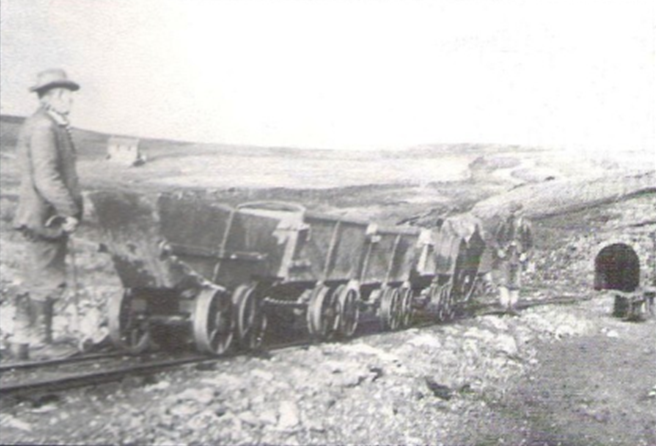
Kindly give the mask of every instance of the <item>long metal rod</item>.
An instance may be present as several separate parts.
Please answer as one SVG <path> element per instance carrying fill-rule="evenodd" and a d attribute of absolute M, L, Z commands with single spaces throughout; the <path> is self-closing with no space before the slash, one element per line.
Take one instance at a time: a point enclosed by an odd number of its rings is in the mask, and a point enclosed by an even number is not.
<path fill-rule="evenodd" d="M 74 236 L 70 235 L 68 240 L 71 265 L 71 276 L 73 296 L 74 311 L 73 314 L 73 326 L 75 330 L 80 330 L 79 321 L 80 317 L 79 316 L 80 309 L 79 298 L 79 293 L 78 276 L 76 254 L 76 245 L 74 242 L 73 237 Z"/>

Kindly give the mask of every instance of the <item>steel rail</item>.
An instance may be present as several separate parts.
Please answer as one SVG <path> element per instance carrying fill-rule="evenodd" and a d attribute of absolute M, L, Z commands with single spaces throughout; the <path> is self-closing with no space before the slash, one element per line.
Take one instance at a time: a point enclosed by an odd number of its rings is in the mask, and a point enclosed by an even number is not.
<path fill-rule="evenodd" d="M 208 360 L 208 356 L 201 357 L 195 357 L 153 362 L 154 363 L 136 365 L 109 370 L 90 372 L 80 374 L 68 375 L 52 379 L 37 380 L 25 383 L 21 382 L 3 385 L 0 386 L 0 396 L 5 398 L 8 396 L 12 396 L 44 390 L 55 391 L 108 383 L 122 379 L 127 376 L 144 374 L 190 363 Z M 212 358 L 210 360 L 220 359 L 218 358 Z"/>
<path fill-rule="evenodd" d="M 212 356 L 197 354 L 180 358 L 157 360 L 142 364 L 119 367 L 113 369 L 66 375 L 54 378 L 4 384 L 0 384 L 0 398 L 5 398 L 9 396 L 17 396 L 42 391 L 59 391 L 119 381 L 128 376 L 136 375 L 153 374 L 168 369 L 188 364 L 208 362 L 223 362 L 239 356 L 244 352 L 237 351 L 221 356 Z M 302 340 L 296 340 L 271 346 L 268 350 L 276 351 L 308 345 L 312 343 Z M 120 352 L 116 356 L 139 359 L 149 355 L 127 356 Z M 59 365 L 67 365 L 73 362 L 62 360 Z M 259 352 L 253 352 L 254 356 Z"/>
<path fill-rule="evenodd" d="M 35 360 L 23 362 L 12 362 L 0 364 L 0 373 L 4 373 L 15 370 L 20 370 L 29 369 L 68 364 L 72 364 L 80 362 L 124 356 L 125 358 L 130 356 L 123 352 L 111 351 L 113 352 L 90 354 L 84 354 L 46 360 Z"/>

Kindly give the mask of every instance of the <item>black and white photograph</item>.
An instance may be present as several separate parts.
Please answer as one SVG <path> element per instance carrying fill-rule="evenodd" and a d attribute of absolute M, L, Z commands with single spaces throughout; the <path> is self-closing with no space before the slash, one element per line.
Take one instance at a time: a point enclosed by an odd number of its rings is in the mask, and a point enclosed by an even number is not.
<path fill-rule="evenodd" d="M 643 0 L 0 0 L 0 443 L 22 445 L 190 445 L 656 446 L 656 2 Z"/>

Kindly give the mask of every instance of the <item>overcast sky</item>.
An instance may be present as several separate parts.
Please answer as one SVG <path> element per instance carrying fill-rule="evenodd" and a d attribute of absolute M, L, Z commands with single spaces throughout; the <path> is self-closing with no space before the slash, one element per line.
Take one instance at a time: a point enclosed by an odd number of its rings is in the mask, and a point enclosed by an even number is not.
<path fill-rule="evenodd" d="M 1 113 L 27 115 L 36 108 L 36 98 L 28 92 L 38 70 L 61 66 L 82 85 L 72 117 L 75 126 L 107 132 L 205 142 L 331 148 L 401 147 L 433 143 L 478 142 L 618 149 L 654 149 L 656 137 L 656 12 L 653 0 L 422 0 L 231 0 L 1 0 Z"/>

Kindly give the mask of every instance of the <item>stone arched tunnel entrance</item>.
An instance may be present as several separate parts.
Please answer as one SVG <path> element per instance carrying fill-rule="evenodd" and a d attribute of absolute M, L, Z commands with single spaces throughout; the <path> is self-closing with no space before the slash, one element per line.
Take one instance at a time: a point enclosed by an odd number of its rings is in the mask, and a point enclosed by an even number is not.
<path fill-rule="evenodd" d="M 622 243 L 616 243 L 604 247 L 597 255 L 595 259 L 595 269 L 594 286 L 595 290 L 615 290 L 627 292 L 633 292 L 640 286 L 640 260 L 634 249 L 629 245 Z"/>

